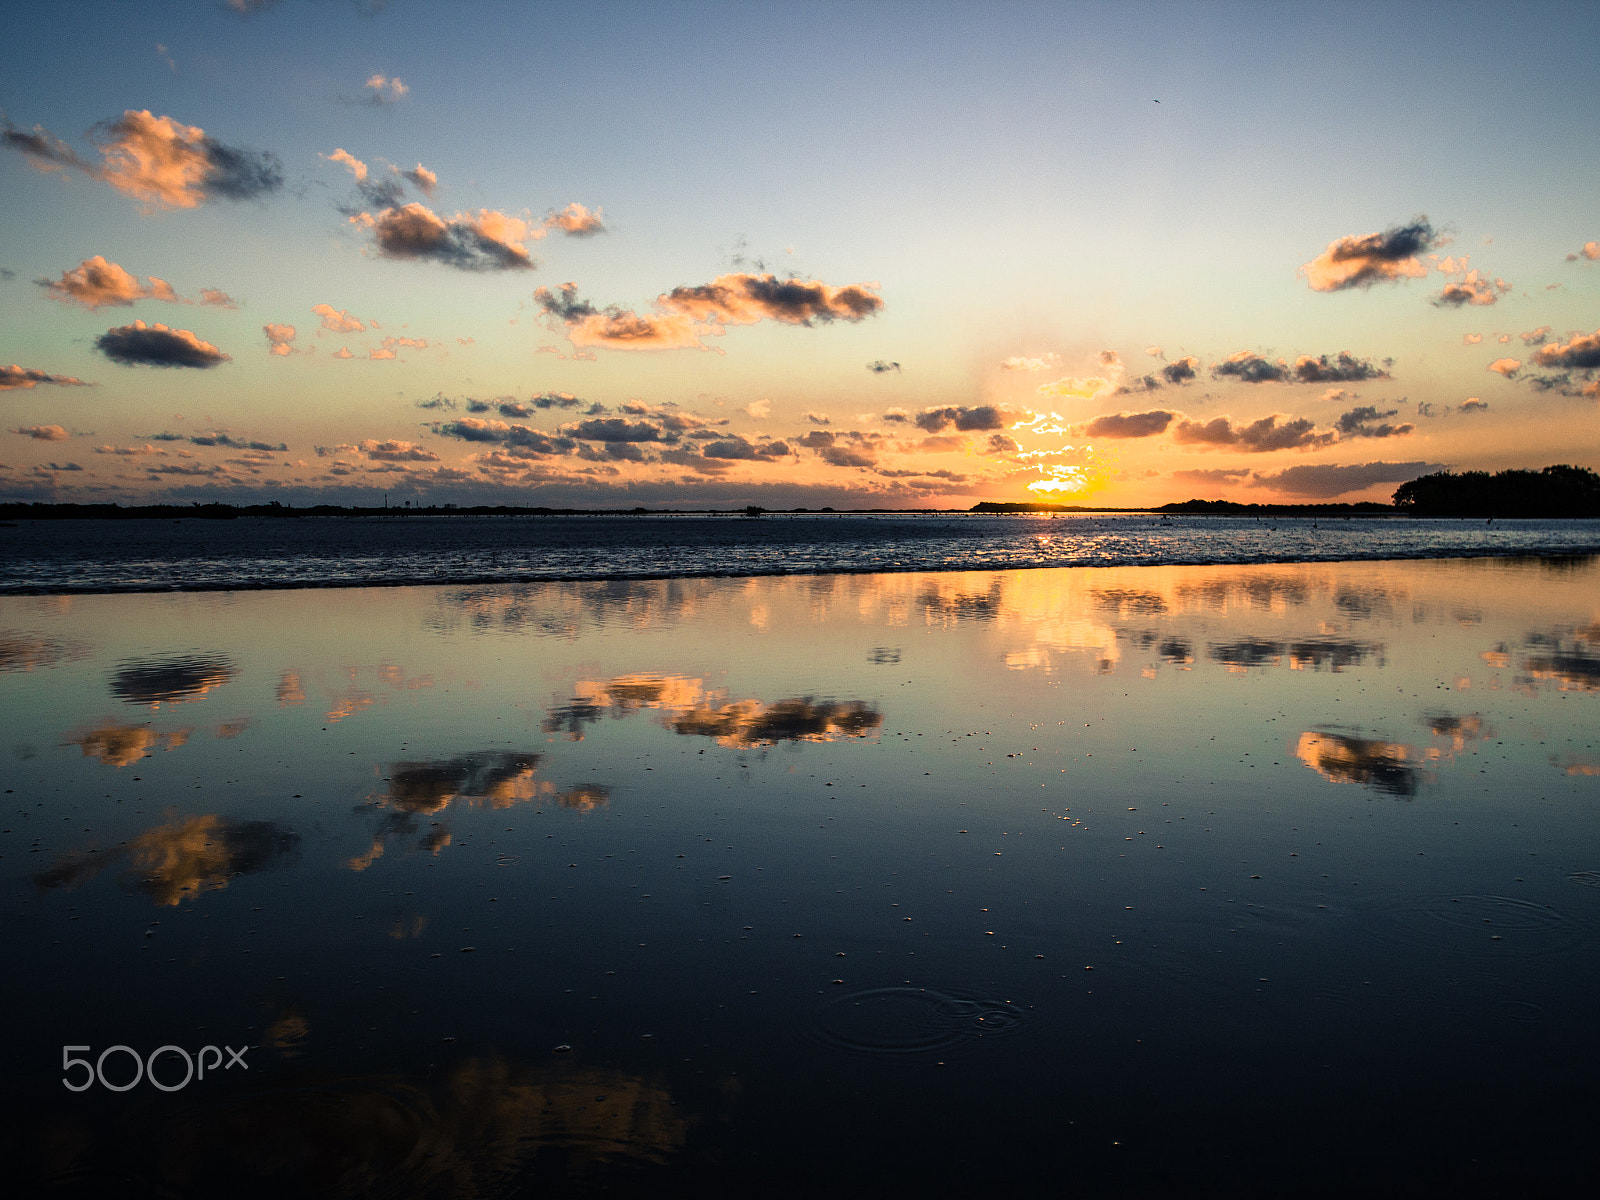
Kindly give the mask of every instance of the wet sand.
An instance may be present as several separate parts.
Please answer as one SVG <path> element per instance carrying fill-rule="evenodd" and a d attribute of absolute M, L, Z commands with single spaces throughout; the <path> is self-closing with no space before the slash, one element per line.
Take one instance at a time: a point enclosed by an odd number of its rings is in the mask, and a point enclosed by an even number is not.
<path fill-rule="evenodd" d="M 66 1195 L 368 1195 L 665 1194 L 731 1187 L 781 1194 L 1298 1193 L 1543 1190 L 1594 1178 L 1600 917 L 1600 561 L 1469 559 L 1298 565 L 1117 568 L 0 599 L 5 808 L 0 839 L 8 955 L 5 1149 L 26 1190 Z M 245 1062 L 163 1092 L 144 1073 L 170 1087 L 205 1045 L 243 1049 Z M 99 1064 L 63 1078 L 62 1046 Z"/>

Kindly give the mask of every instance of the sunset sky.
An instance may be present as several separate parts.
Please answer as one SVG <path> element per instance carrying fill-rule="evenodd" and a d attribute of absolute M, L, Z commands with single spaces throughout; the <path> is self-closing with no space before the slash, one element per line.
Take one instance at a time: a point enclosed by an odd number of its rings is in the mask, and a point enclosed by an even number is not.
<path fill-rule="evenodd" d="M 1195 497 L 1251 501 L 1386 500 L 1400 482 L 1431 471 L 1600 464 L 1600 96 L 1594 69 L 1600 10 L 1593 5 L 423 3 L 419 0 L 158 0 L 8 8 L 6 70 L 0 81 L 0 497 L 7 500 L 494 503 L 600 507 L 966 507 L 983 498 L 1139 507 Z"/>

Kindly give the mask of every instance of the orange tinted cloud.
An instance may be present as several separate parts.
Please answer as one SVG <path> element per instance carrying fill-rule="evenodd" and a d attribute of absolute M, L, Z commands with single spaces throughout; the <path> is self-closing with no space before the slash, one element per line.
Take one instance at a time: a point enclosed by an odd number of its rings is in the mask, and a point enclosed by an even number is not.
<path fill-rule="evenodd" d="M 55 375 L 33 368 L 23 368 L 14 363 L 8 366 L 0 366 L 0 391 L 32 389 L 40 384 L 63 386 L 90 386 L 83 381 L 74 377 Z"/>
<path fill-rule="evenodd" d="M 269 353 L 274 356 L 288 356 L 294 352 L 291 344 L 296 336 L 296 330 L 294 326 L 286 324 L 270 323 L 263 326 L 263 332 L 270 344 Z"/>
<path fill-rule="evenodd" d="M 438 178 L 437 174 L 427 169 L 419 162 L 415 168 L 411 170 L 399 171 L 400 175 L 409 181 L 420 191 L 431 198 L 434 194 L 438 183 Z"/>
<path fill-rule="evenodd" d="M 108 184 L 144 202 L 178 208 L 192 208 L 215 196 L 233 199 L 257 198 L 279 188 L 283 182 L 282 170 L 275 156 L 223 145 L 200 128 L 184 125 L 167 116 L 157 117 L 147 110 L 126 110 L 121 118 L 105 126 L 100 146 L 104 164 L 92 173 Z"/>
<path fill-rule="evenodd" d="M 476 215 L 464 211 L 446 220 L 421 203 L 414 202 L 405 206 L 385 208 L 374 217 L 364 213 L 351 220 L 373 230 L 379 253 L 386 258 L 409 260 L 432 260 L 458 269 L 475 271 L 531 269 L 535 264 L 523 241 L 544 237 L 544 228 L 497 210 L 479 209 Z"/>
<path fill-rule="evenodd" d="M 1378 282 L 1392 282 L 1407 277 L 1419 278 L 1427 275 L 1428 269 L 1417 256 L 1442 241 L 1425 217 L 1419 217 L 1411 223 L 1376 233 L 1343 237 L 1328 245 L 1325 251 L 1299 269 L 1313 291 L 1330 292 L 1368 286 Z"/>
<path fill-rule="evenodd" d="M 1505 357 L 1496 360 L 1487 365 L 1488 370 L 1502 375 L 1509 378 L 1514 375 L 1522 366 L 1521 361 L 1514 358 Z"/>
<path fill-rule="evenodd" d="M 605 232 L 602 210 L 598 209 L 591 211 L 578 202 L 571 202 L 564 209 L 550 212 L 545 221 L 546 228 L 559 228 L 569 236 L 584 237 Z"/>
<path fill-rule="evenodd" d="M 337 148 L 332 154 L 319 156 L 329 161 L 342 163 L 348 167 L 357 183 L 364 182 L 368 175 L 368 168 L 366 164 L 341 148 Z"/>
<path fill-rule="evenodd" d="M 360 319 L 349 314 L 347 310 L 336 310 L 330 304 L 322 303 L 313 306 L 310 311 L 319 317 L 323 328 L 333 332 L 363 332 L 367 327 Z"/>
<path fill-rule="evenodd" d="M 1587 335 L 1575 335 L 1565 344 L 1558 341 L 1542 346 L 1534 355 L 1534 360 L 1539 366 L 1585 370 L 1600 367 L 1600 329 Z"/>
<path fill-rule="evenodd" d="M 563 284 L 557 293 L 543 286 L 535 291 L 535 299 L 547 315 L 561 323 L 574 346 L 601 346 L 613 349 L 649 349 L 706 348 L 703 338 L 722 334 L 727 325 L 746 325 L 769 319 L 788 324 L 807 326 L 841 320 L 854 323 L 881 310 L 883 303 L 872 283 L 836 287 L 815 281 L 781 280 L 771 274 L 725 273 L 707 284 L 678 287 L 656 299 L 654 312 L 642 314 L 615 305 L 601 308 L 578 297 L 575 283 Z"/>
<path fill-rule="evenodd" d="M 1461 307 L 1465 305 L 1486 306 L 1496 303 L 1501 294 L 1510 290 L 1510 285 L 1502 279 L 1491 280 L 1476 269 L 1471 269 L 1459 278 L 1448 283 L 1431 302 L 1438 307 Z"/>
<path fill-rule="evenodd" d="M 182 302 L 167 282 L 151 276 L 143 282 L 116 263 L 110 262 L 103 256 L 97 255 L 83 261 L 78 267 L 62 272 L 60 280 L 39 279 L 38 283 L 52 299 L 79 304 L 91 310 L 107 306 L 128 306 L 140 299 L 150 298 L 174 302 Z"/>
<path fill-rule="evenodd" d="M 67 441 L 71 436 L 65 428 L 56 424 L 17 428 L 12 430 L 12 432 L 29 437 L 35 440 L 48 441 Z"/>

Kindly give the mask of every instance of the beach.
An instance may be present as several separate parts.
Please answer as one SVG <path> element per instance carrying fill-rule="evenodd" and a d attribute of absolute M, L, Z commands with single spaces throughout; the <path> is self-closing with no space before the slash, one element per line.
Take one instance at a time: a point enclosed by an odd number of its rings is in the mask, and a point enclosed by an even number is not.
<path fill-rule="evenodd" d="M 55 1194 L 474 1195 L 690 1192 L 725 1185 L 785 1194 L 974 1194 L 985 1189 L 1333 1194 L 1352 1187 L 1571 1185 L 1593 1168 L 1595 938 L 1600 932 L 1600 619 L 1595 558 L 1563 557 L 838 574 L 0 598 L 8 805 L 0 849 L 12 964 L 6 1146 L 31 1189 Z M 207 1045 L 242 1051 L 245 1062 L 176 1084 Z"/>

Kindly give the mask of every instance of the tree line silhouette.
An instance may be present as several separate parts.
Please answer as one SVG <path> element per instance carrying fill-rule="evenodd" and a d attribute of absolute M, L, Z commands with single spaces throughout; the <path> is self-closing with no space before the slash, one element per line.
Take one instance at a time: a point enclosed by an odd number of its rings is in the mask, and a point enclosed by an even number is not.
<path fill-rule="evenodd" d="M 1595 471 L 1570 465 L 1553 465 L 1539 471 L 1514 469 L 1491 473 L 1480 471 L 1454 473 L 1447 471 L 1423 476 L 1401 485 L 1392 495 L 1396 510 L 1415 516 L 1466 516 L 1526 518 L 1600 517 L 1600 476 Z"/>

